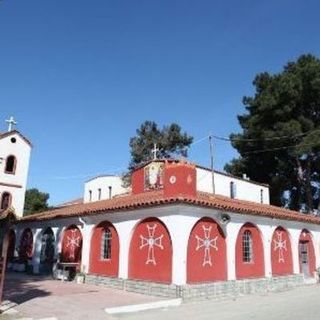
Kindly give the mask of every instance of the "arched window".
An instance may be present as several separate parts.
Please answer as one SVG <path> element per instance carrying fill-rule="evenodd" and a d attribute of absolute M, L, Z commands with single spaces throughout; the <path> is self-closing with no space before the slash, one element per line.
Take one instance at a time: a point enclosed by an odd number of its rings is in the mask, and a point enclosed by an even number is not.
<path fill-rule="evenodd" d="M 112 238 L 112 234 L 110 229 L 108 228 L 106 228 L 103 233 L 102 235 L 101 242 L 101 259 L 104 260 L 111 259 L 111 254 Z"/>
<path fill-rule="evenodd" d="M 0 209 L 3 210 L 7 209 L 11 204 L 11 194 L 7 192 L 4 192 L 2 195 L 1 200 L 1 204 Z"/>
<path fill-rule="evenodd" d="M 13 174 L 15 173 L 16 165 L 16 157 L 12 155 L 11 155 L 7 157 L 6 162 L 5 169 L 5 173 Z"/>
<path fill-rule="evenodd" d="M 247 230 L 243 233 L 242 240 L 242 252 L 243 262 L 247 262 L 248 263 L 253 261 L 253 249 L 252 236 L 251 231 Z"/>

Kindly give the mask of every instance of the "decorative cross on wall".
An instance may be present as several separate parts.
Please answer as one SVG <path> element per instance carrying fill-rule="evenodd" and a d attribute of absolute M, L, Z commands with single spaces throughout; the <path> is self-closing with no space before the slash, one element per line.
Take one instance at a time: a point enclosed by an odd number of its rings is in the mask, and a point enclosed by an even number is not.
<path fill-rule="evenodd" d="M 147 225 L 148 233 L 148 238 L 147 238 L 142 235 L 140 235 L 141 242 L 140 246 L 140 250 L 145 247 L 148 246 L 148 254 L 147 259 L 145 264 L 147 265 L 151 263 L 151 264 L 156 265 L 155 254 L 155 247 L 159 247 L 162 251 L 164 248 L 162 244 L 162 239 L 164 235 L 162 233 L 159 237 L 155 238 L 155 230 L 157 226 L 157 224 L 152 225 L 151 227 L 148 223 Z"/>
<path fill-rule="evenodd" d="M 286 240 L 282 240 L 282 232 L 276 232 L 277 236 L 277 240 L 273 240 L 274 242 L 274 251 L 279 250 L 278 263 L 284 263 L 285 261 L 284 254 L 284 250 L 287 251 L 287 249 Z"/>
<path fill-rule="evenodd" d="M 69 257 L 71 260 L 75 259 L 75 249 L 80 247 L 80 235 L 76 236 L 77 230 L 71 230 L 72 235 L 71 236 L 67 236 L 67 241 L 66 248 L 69 248 L 70 246 Z"/>
<path fill-rule="evenodd" d="M 205 227 L 207 226 L 203 225 L 202 226 L 204 233 L 204 238 L 200 238 L 197 234 L 195 236 L 197 240 L 197 244 L 196 251 L 197 251 L 203 247 L 204 247 L 204 257 L 202 265 L 203 267 L 208 264 L 208 265 L 212 266 L 212 261 L 210 249 L 213 248 L 217 251 L 218 251 L 217 242 L 218 236 L 214 237 L 215 238 L 210 238 L 210 234 L 211 232 L 212 226 Z"/>

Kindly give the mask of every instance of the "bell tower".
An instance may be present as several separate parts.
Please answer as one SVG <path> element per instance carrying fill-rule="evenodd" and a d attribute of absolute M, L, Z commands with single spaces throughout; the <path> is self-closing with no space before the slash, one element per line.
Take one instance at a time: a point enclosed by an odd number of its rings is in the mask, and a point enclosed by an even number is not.
<path fill-rule="evenodd" d="M 6 132 L 0 133 L 0 213 L 10 208 L 12 208 L 17 217 L 22 217 L 24 205 L 27 180 L 29 168 L 29 163 L 32 146 L 29 140 L 13 127 L 18 123 L 11 117 L 5 122 L 8 124 L 8 128 Z"/>

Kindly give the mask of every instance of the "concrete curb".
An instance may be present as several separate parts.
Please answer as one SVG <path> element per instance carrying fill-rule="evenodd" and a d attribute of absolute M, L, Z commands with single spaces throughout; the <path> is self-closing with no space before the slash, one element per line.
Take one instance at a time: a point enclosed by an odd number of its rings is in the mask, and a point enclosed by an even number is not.
<path fill-rule="evenodd" d="M 17 304 L 16 303 L 6 300 L 5 302 L 4 300 L 0 306 L 0 314 L 12 314 L 17 313 L 19 312 L 15 309 L 13 308 L 17 306 Z"/>
<path fill-rule="evenodd" d="M 178 306 L 182 304 L 182 299 L 180 298 L 176 298 L 178 299 L 172 299 L 168 300 L 158 301 L 148 303 L 131 305 L 120 306 L 116 307 L 108 308 L 105 309 L 105 312 L 109 314 L 117 314 L 124 313 L 137 312 L 146 310 L 162 308 Z"/>

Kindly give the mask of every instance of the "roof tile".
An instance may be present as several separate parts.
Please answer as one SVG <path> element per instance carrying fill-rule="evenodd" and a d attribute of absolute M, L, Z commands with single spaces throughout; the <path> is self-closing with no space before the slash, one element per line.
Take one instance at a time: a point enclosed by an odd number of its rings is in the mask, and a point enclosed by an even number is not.
<path fill-rule="evenodd" d="M 55 209 L 21 218 L 20 221 L 39 221 L 52 219 L 86 215 L 90 215 L 113 211 L 122 211 L 145 207 L 174 203 L 184 203 L 198 206 L 209 207 L 226 211 L 273 218 L 320 224 L 320 218 L 312 215 L 304 215 L 298 212 L 270 205 L 256 203 L 248 201 L 235 199 L 231 199 L 227 197 L 218 195 L 214 195 L 202 192 L 198 192 L 196 197 L 187 197 L 183 195 L 179 195 L 170 198 L 164 197 L 163 190 L 148 192 L 136 195 L 132 195 L 82 204 L 71 205 L 66 207 Z"/>

